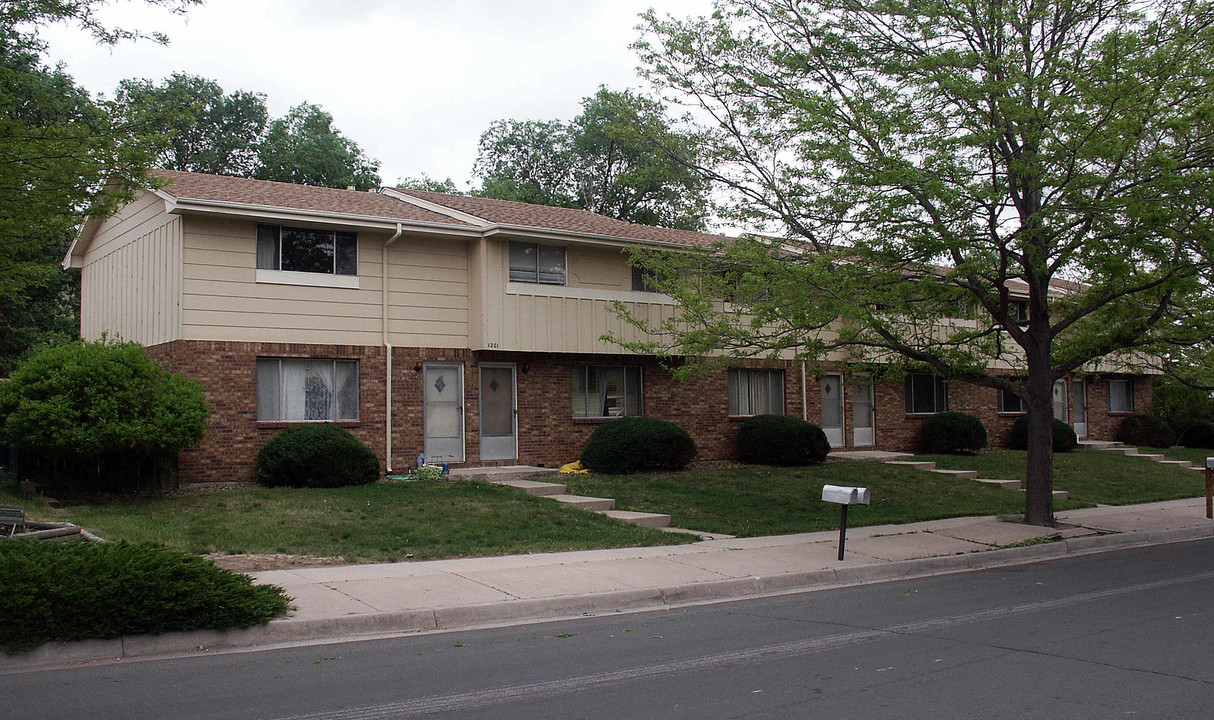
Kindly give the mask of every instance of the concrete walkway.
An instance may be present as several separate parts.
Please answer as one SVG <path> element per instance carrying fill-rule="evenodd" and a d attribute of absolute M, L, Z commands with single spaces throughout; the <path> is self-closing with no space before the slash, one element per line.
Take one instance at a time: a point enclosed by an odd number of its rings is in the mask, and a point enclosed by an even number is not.
<path fill-rule="evenodd" d="M 0 672 L 76 662 L 211 652 L 219 650 L 379 637 L 411 632 L 470 628 L 662 608 L 1006 565 L 1132 546 L 1214 537 L 1214 520 L 1205 519 L 1204 497 L 1136 506 L 1105 506 L 1059 513 L 1060 530 L 1026 526 L 989 517 L 959 518 L 904 525 L 849 528 L 844 562 L 837 561 L 837 531 L 770 537 L 718 539 L 678 546 L 619 549 L 417 562 L 306 568 L 255 573 L 256 582 L 280 584 L 294 599 L 295 609 L 289 617 L 243 631 L 178 633 L 44 646 L 30 654 L 0 659 Z M 852 521 L 861 519 L 865 509 L 857 507 Z"/>

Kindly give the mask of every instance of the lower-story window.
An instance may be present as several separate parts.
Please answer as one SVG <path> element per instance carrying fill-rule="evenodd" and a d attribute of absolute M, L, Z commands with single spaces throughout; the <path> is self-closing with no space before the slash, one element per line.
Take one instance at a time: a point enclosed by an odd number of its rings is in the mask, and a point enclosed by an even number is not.
<path fill-rule="evenodd" d="M 1109 413 L 1128 413 L 1133 412 L 1133 391 L 1132 381 L 1127 379 L 1109 379 L 1108 384 Z"/>
<path fill-rule="evenodd" d="M 316 421 L 357 421 L 359 417 L 359 381 L 358 362 L 353 360 L 286 358 L 259 358 L 257 362 L 258 406 L 258 420 L 265 421 L 309 422 Z"/>
<path fill-rule="evenodd" d="M 926 374 L 911 374 L 906 377 L 906 414 L 930 414 L 943 412 L 947 411 L 947 387 L 946 382 L 943 378 Z"/>
<path fill-rule="evenodd" d="M 642 416 L 641 368 L 616 366 L 586 366 L 573 368 L 573 417 L 578 418 L 590 418 L 632 416 Z"/>
<path fill-rule="evenodd" d="M 728 412 L 730 416 L 749 416 L 765 414 L 784 415 L 784 372 L 780 370 L 756 369 L 729 369 L 727 378 L 729 399 L 729 408 Z"/>

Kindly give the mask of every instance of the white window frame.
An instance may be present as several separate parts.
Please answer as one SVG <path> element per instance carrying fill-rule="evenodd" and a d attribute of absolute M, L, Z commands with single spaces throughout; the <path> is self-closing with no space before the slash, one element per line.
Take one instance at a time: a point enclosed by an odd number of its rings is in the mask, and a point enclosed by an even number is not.
<path fill-rule="evenodd" d="M 640 366 L 605 365 L 587 365 L 572 367 L 572 416 L 577 419 L 596 419 L 643 416 L 643 372 Z M 620 412 L 600 411 L 604 404 L 604 390 L 597 388 L 591 389 L 590 377 L 592 371 L 604 372 L 614 370 L 622 371 L 622 380 L 620 394 L 609 398 L 618 401 L 611 408 L 618 408 Z M 579 402 L 579 393 L 584 393 L 585 397 Z M 635 407 L 629 402 L 630 398 L 635 398 Z"/>
<path fill-rule="evenodd" d="M 727 373 L 728 413 L 729 417 L 748 417 L 767 414 L 785 415 L 785 374 L 783 369 L 757 368 L 730 368 Z M 754 390 L 762 388 L 766 385 L 766 404 L 764 408 L 761 398 L 755 396 Z"/>
<path fill-rule="evenodd" d="M 1133 391 L 1133 379 L 1108 379 L 1108 403 L 1109 413 L 1114 414 L 1129 414 L 1134 412 Z M 1124 389 L 1121 391 L 1124 409 L 1114 408 L 1115 387 L 1120 387 Z"/>
<path fill-rule="evenodd" d="M 913 373 L 906 376 L 906 411 L 908 415 L 929 415 L 947 411 L 948 401 L 948 389 L 947 382 L 944 378 L 934 375 L 923 373 Z M 931 381 L 933 385 L 933 396 L 932 409 L 922 409 L 914 403 L 915 395 L 913 386 L 917 383 Z"/>
<path fill-rule="evenodd" d="M 531 284 L 567 286 L 568 282 L 568 256 L 566 248 L 562 246 L 529 242 L 509 241 L 507 251 L 508 281 Z M 560 251 L 561 259 L 560 279 L 550 278 L 546 280 L 540 271 L 540 254 L 545 251 L 550 252 Z M 516 267 L 514 263 L 514 248 L 534 248 L 535 269 Z"/>
<path fill-rule="evenodd" d="M 358 360 L 321 358 L 277 357 L 259 357 L 257 361 L 257 418 L 259 422 L 280 422 L 297 423 L 320 422 L 359 422 L 361 380 Z M 332 396 L 325 417 L 288 417 L 287 402 L 288 389 L 284 381 L 284 366 L 292 363 L 318 365 L 324 370 L 324 364 L 328 363 L 327 376 L 321 379 Z M 338 385 L 339 365 L 353 372 L 353 409 L 341 402 L 342 394 Z M 305 400 L 305 416 L 307 411 Z"/>

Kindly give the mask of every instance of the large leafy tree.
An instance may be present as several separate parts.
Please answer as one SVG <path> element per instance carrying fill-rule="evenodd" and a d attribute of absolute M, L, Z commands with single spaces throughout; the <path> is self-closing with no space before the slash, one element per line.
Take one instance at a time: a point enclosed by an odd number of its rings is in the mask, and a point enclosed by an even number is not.
<path fill-rule="evenodd" d="M 482 196 L 583 209 L 632 222 L 688 229 L 703 229 L 707 206 L 705 180 L 689 166 L 698 156 L 694 135 L 672 131 L 659 103 L 629 91 L 617 92 L 604 88 L 582 101 L 583 112 L 569 124 L 559 121 L 495 121 L 482 136 L 474 173 L 482 182 Z"/>
<path fill-rule="evenodd" d="M 226 95 L 221 86 L 213 80 L 176 72 L 158 85 L 147 79 L 128 79 L 120 84 L 116 99 L 130 122 L 155 138 L 158 147 L 157 160 L 161 167 L 174 170 L 250 177 L 256 167 L 258 142 L 267 126 L 265 95 L 238 90 Z"/>
<path fill-rule="evenodd" d="M 53 23 L 74 23 L 104 43 L 147 36 L 133 30 L 109 27 L 98 22 L 94 11 L 107 3 L 100 0 L 10 0 L 0 3 L 0 256 L 0 376 L 7 375 L 15 361 L 33 345 L 60 335 L 64 327 L 75 325 L 73 305 L 74 280 L 65 276 L 57 264 L 77 225 L 89 214 L 106 215 L 130 195 L 128 189 L 145 183 L 154 156 L 146 140 L 118 116 L 112 104 L 96 101 L 59 67 L 50 67 L 44 59 L 45 45 L 38 37 L 39 29 Z M 150 4 L 181 12 L 196 0 L 148 0 Z"/>
<path fill-rule="evenodd" d="M 334 127 L 332 116 L 317 105 L 304 103 L 291 109 L 286 117 L 272 121 L 259 147 L 257 167 L 254 178 L 338 188 L 353 187 L 358 190 L 368 190 L 381 185 L 378 161 L 369 159 L 359 146 Z"/>
<path fill-rule="evenodd" d="M 731 194 L 726 213 L 777 233 L 778 239 L 750 237 L 722 246 L 716 257 L 647 258 L 682 309 L 651 347 L 692 355 L 795 352 L 807 360 L 869 362 L 875 367 L 924 368 L 943 376 L 1013 392 L 1025 401 L 1029 427 L 1026 522 L 1052 524 L 1051 388 L 1055 380 L 1072 373 L 1132 366 L 1197 342 L 1214 327 L 1208 282 L 1214 239 L 1214 92 L 1214 11 L 1208 3 L 1183 0 L 970 0 L 953 4 L 907 0 L 739 0 L 719 3 L 712 17 L 679 20 L 646 13 L 638 48 L 649 76 L 672 102 L 681 100 L 706 120 L 703 173 Z M 1027 299 L 1028 320 L 1017 314 L 1017 298 Z"/>

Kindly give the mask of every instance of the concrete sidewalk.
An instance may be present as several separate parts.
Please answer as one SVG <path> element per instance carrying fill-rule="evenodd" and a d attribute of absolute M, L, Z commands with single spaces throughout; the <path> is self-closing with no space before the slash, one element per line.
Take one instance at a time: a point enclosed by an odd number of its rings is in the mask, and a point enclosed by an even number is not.
<path fill-rule="evenodd" d="M 838 531 L 740 539 L 719 539 L 678 546 L 617 549 L 435 561 L 306 568 L 255 573 L 256 582 L 280 584 L 295 600 L 290 617 L 244 631 L 179 633 L 45 646 L 27 655 L 0 660 L 0 670 L 78 662 L 154 656 L 345 639 L 368 638 L 427 630 L 472 628 L 669 607 L 991 567 L 1139 545 L 1214 537 L 1214 521 L 1205 518 L 1203 497 L 1137 506 L 1105 506 L 1057 514 L 1062 529 L 1037 528 L 988 517 L 946 519 L 915 524 L 849 528 L 844 561 L 837 561 Z"/>

